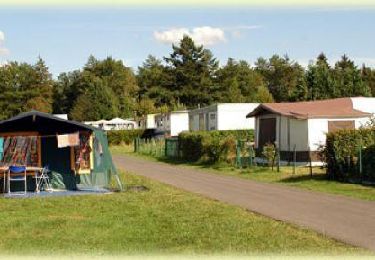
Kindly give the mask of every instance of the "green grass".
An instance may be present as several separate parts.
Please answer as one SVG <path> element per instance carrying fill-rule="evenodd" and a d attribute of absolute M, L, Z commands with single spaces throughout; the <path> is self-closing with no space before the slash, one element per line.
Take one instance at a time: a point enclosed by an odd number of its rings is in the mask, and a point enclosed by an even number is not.
<path fill-rule="evenodd" d="M 104 195 L 94 195 L 47 198 L 15 199 L 0 199 L 1 234 L 0 249 L 2 254 L 33 255 L 69 255 L 73 254 L 86 255 L 183 254 L 223 254 L 227 255 L 242 254 L 258 255 L 263 254 L 293 255 L 310 254 L 342 255 L 347 254 L 357 255 L 369 254 L 368 251 L 341 243 L 323 236 L 312 231 L 254 214 L 240 208 L 215 201 L 137 176 L 129 174 L 122 174 L 122 178 L 128 186 L 141 185 L 147 187 L 149 191 L 129 191 Z"/>
<path fill-rule="evenodd" d="M 219 164 L 211 165 L 195 163 L 190 163 L 176 160 L 161 158 L 156 158 L 148 156 L 134 154 L 131 147 L 121 146 L 116 146 L 110 148 L 114 154 L 127 154 L 137 156 L 139 156 L 148 160 L 166 162 L 168 163 L 186 167 L 193 167 L 199 169 L 208 170 L 213 173 L 233 176 L 241 178 L 271 183 L 276 183 L 300 188 L 315 191 L 339 195 L 347 196 L 364 200 L 375 201 L 375 187 L 371 186 L 366 186 L 358 184 L 351 184 L 327 180 L 324 171 L 318 167 L 314 167 L 312 178 L 308 167 L 297 167 L 294 175 L 292 167 L 281 167 L 280 173 L 267 167 L 254 167 L 250 169 L 238 169 L 227 164 Z"/>

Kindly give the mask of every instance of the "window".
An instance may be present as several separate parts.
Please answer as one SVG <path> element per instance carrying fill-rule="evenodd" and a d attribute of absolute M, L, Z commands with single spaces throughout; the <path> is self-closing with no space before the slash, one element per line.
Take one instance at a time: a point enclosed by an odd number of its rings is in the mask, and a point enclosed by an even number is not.
<path fill-rule="evenodd" d="M 355 124 L 354 120 L 348 120 L 346 121 L 328 121 L 328 132 L 331 133 L 336 132 L 340 130 L 346 129 L 348 130 L 355 129 Z"/>
<path fill-rule="evenodd" d="M 214 112 L 210 112 L 208 115 L 209 120 L 208 125 L 209 126 L 208 129 L 211 130 L 216 130 L 217 126 L 216 117 L 216 113 Z"/>

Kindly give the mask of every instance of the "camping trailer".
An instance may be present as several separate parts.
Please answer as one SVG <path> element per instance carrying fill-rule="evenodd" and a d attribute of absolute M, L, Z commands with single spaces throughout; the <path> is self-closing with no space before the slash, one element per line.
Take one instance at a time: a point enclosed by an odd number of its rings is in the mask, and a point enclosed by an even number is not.
<path fill-rule="evenodd" d="M 122 119 L 117 117 L 111 120 L 88 121 L 83 122 L 87 125 L 90 125 L 101 129 L 105 131 L 120 130 L 132 130 L 137 128 L 137 122 L 130 120 Z"/>
<path fill-rule="evenodd" d="M 258 103 L 220 103 L 212 105 L 206 107 L 195 109 L 189 111 L 189 131 L 199 131 L 222 130 L 235 130 L 254 129 L 254 118 L 246 118 L 247 114 L 259 105 Z"/>
<path fill-rule="evenodd" d="M 155 121 L 156 129 L 163 132 L 168 136 L 178 136 L 181 132 L 190 130 L 189 129 L 189 122 L 188 111 L 184 110 L 185 111 L 174 111 L 166 113 L 163 113 L 155 115 Z"/>
<path fill-rule="evenodd" d="M 310 159 L 314 165 L 320 165 L 323 163 L 319 160 L 318 151 L 320 146 L 325 145 L 327 133 L 336 131 L 342 129 L 356 129 L 365 124 L 375 111 L 375 98 L 367 98 L 360 97 L 356 98 L 341 98 L 326 100 L 304 102 L 286 103 L 265 103 L 260 105 L 247 115 L 248 118 L 255 118 L 255 146 L 259 160 L 263 148 L 268 142 L 276 145 L 280 152 L 280 157 L 282 162 L 290 162 L 296 153 L 296 162 L 308 162 Z"/>
<path fill-rule="evenodd" d="M 14 165 L 23 165 L 33 167 L 42 167 L 49 166 L 51 183 L 54 188 L 70 190 L 75 190 L 83 188 L 104 188 L 110 185 L 111 177 L 115 176 L 120 189 L 122 187 L 119 179 L 108 148 L 108 144 L 106 134 L 100 129 L 81 123 L 67 120 L 45 113 L 34 111 L 30 111 L 0 122 L 0 138 L 2 146 L 2 151 L 0 160 L 1 166 Z M 72 137 L 76 137 L 76 144 L 72 145 Z"/>

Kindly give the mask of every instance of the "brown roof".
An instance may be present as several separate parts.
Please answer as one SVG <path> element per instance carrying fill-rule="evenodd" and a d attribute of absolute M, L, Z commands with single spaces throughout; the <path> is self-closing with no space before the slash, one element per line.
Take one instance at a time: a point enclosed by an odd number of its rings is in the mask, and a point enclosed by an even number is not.
<path fill-rule="evenodd" d="M 372 114 L 353 109 L 353 104 L 351 98 L 338 98 L 334 99 L 324 100 L 303 102 L 287 103 L 264 103 L 260 105 L 251 112 L 246 116 L 247 118 L 269 113 L 281 115 L 298 119 L 319 118 L 361 117 L 369 116 Z"/>

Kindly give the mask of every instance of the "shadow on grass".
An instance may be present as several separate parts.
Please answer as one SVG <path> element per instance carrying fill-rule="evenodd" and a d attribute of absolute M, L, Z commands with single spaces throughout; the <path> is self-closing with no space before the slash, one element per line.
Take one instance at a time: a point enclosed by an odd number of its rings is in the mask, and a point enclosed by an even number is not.
<path fill-rule="evenodd" d="M 211 163 L 206 161 L 205 162 L 199 161 L 189 161 L 184 159 L 174 158 L 160 157 L 155 159 L 157 159 L 157 161 L 174 165 L 178 165 L 193 166 L 198 167 L 204 169 L 210 169 L 218 171 L 232 171 L 237 173 L 238 174 L 246 174 L 259 173 L 266 172 L 271 170 L 271 168 L 267 167 L 259 166 L 238 168 L 233 165 L 228 163 L 222 162 Z M 276 169 L 273 170 L 276 171 Z"/>
<path fill-rule="evenodd" d="M 197 163 L 191 162 L 181 159 L 176 158 L 160 157 L 156 157 L 157 161 L 166 163 L 176 165 L 184 165 L 182 164 L 189 165 L 198 165 Z"/>
<path fill-rule="evenodd" d="M 190 161 L 183 159 L 175 158 L 159 157 L 158 156 L 157 161 L 174 165 L 179 165 L 194 166 L 205 169 L 221 170 L 228 170 L 235 169 L 235 167 L 229 164 L 225 163 L 214 163 L 198 161 Z"/>
<path fill-rule="evenodd" d="M 325 173 L 318 173 L 320 174 L 307 175 L 301 175 L 288 177 L 278 181 L 278 182 L 285 183 L 296 183 L 308 181 L 313 181 L 311 180 L 318 181 L 327 181 L 329 180 L 328 177 Z"/>

